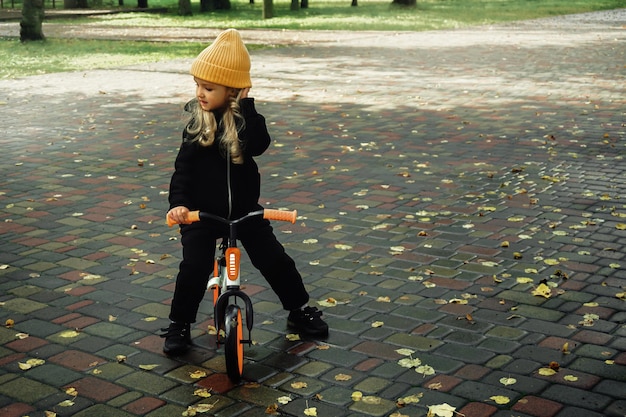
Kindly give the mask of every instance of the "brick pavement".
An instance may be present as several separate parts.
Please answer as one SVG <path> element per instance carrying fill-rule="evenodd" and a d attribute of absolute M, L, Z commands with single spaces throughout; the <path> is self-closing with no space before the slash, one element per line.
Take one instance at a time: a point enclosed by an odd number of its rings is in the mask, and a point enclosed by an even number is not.
<path fill-rule="evenodd" d="M 610 12 L 483 28 L 423 33 L 357 33 L 338 40 L 260 50 L 253 52 L 254 92 L 276 142 L 259 160 L 264 176 L 263 202 L 270 206 L 297 208 L 301 216 L 295 226 L 276 225 L 281 240 L 297 260 L 314 302 L 333 298 L 337 306 L 322 307 L 332 329 L 327 341 L 287 341 L 285 316 L 272 292 L 250 269 L 243 278 L 256 306 L 255 346 L 246 351 L 245 383 L 234 387 L 226 379 L 222 353 L 207 333 L 211 309 L 207 300 L 193 331 L 196 347 L 183 358 L 165 358 L 157 331 L 165 325 L 179 257 L 177 233 L 163 224 L 167 186 L 182 124 L 181 106 L 193 91 L 185 60 L 109 70 L 44 75 L 0 82 L 2 162 L 0 268 L 0 320 L 16 323 L 0 329 L 0 414 L 4 417 L 56 415 L 86 417 L 175 416 L 200 403 L 213 405 L 207 416 L 260 416 L 283 395 L 293 400 L 279 407 L 279 414 L 299 416 L 314 406 L 318 416 L 424 416 L 429 406 L 447 403 L 467 417 L 626 416 L 626 258 L 626 218 L 624 56 L 626 13 Z M 531 294 L 543 281 L 552 287 L 549 299 Z M 424 368 L 400 366 L 405 350 Z M 362 392 L 367 401 L 352 401 L 354 391 Z M 196 395 L 200 387 L 212 392 L 208 399 Z M 552 375 L 541 375 L 551 364 L 559 369 Z M 191 377 L 200 369 L 206 377 Z"/>

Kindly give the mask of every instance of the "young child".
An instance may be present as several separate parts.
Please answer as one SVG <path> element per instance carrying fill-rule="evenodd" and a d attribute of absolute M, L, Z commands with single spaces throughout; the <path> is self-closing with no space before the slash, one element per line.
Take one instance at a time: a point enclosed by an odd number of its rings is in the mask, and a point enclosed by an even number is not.
<path fill-rule="evenodd" d="M 207 222 L 186 224 L 186 215 L 191 210 L 206 211 L 225 218 L 238 218 L 261 207 L 258 202 L 260 195 L 260 175 L 254 157 L 261 155 L 269 146 L 271 139 L 263 116 L 256 111 L 253 98 L 248 96 L 251 85 L 250 72 L 250 57 L 238 31 L 230 29 L 221 33 L 193 62 L 190 71 L 196 84 L 196 98 L 188 103 L 185 108 L 192 116 L 183 132 L 183 138 L 170 184 L 168 218 L 180 224 L 183 258 L 180 264 L 169 318 L 171 323 L 161 336 L 165 338 L 163 352 L 171 355 L 183 353 L 190 348 L 190 324 L 195 322 L 199 305 L 205 293 L 208 280 L 212 274 L 216 243 L 226 232 L 225 227 Z M 280 300 L 284 309 L 290 311 L 286 324 L 294 330 L 313 336 L 325 336 L 329 331 L 318 309 L 308 306 L 309 296 L 294 262 L 276 238 L 268 220 L 254 218 L 241 224 L 238 236 L 252 263 L 263 275 Z"/>

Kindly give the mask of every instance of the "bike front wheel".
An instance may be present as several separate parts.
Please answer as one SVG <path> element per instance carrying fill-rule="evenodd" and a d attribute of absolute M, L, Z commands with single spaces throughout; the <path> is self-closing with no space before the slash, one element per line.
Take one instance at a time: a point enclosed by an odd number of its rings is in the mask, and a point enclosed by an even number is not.
<path fill-rule="evenodd" d="M 235 305 L 229 305 L 226 310 L 225 315 L 225 338 L 224 349 L 227 374 L 230 380 L 234 383 L 239 383 L 243 372 L 243 363 L 244 359 L 243 346 L 243 325 L 241 309 Z"/>

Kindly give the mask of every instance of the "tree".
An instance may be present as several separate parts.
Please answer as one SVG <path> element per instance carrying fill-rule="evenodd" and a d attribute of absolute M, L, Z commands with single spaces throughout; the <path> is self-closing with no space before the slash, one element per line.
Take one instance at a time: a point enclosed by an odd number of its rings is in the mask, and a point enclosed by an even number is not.
<path fill-rule="evenodd" d="M 201 11 L 206 12 L 204 11 L 223 10 L 231 10 L 231 5 L 230 0 L 201 0 L 200 4 L 201 6 Z"/>
<path fill-rule="evenodd" d="M 45 37 L 43 33 L 42 24 L 45 15 L 44 6 L 44 0 L 23 0 L 22 13 L 22 18 L 20 24 L 20 39 L 22 42 L 29 41 L 36 41 L 45 40 Z"/>
<path fill-rule="evenodd" d="M 273 17 L 273 1 L 271 0 L 263 0 L 263 4 L 262 15 L 263 19 L 269 19 Z"/>
<path fill-rule="evenodd" d="M 392 3 L 393 5 L 410 6 L 416 6 L 416 0 L 393 0 Z"/>
<path fill-rule="evenodd" d="M 191 1 L 189 0 L 179 0 L 178 3 L 178 14 L 182 16 L 190 16 L 193 14 L 192 11 Z"/>

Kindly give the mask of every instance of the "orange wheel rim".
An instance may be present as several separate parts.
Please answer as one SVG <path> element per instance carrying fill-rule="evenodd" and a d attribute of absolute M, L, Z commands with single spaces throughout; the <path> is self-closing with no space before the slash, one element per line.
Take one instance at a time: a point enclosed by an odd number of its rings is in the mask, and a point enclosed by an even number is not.
<path fill-rule="evenodd" d="M 244 356 L 242 339 L 243 341 L 243 326 L 242 319 L 241 310 L 238 310 L 237 321 L 237 353 L 239 373 L 241 375 L 243 372 L 243 362 Z"/>

